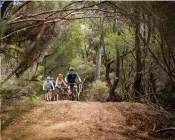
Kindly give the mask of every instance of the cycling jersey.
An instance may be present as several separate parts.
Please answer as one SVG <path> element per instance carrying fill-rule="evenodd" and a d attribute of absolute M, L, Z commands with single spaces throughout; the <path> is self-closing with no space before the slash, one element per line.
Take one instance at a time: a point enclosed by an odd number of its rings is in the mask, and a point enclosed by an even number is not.
<path fill-rule="evenodd" d="M 58 84 L 56 86 L 60 88 L 64 85 L 64 83 L 63 79 L 58 79 L 56 83 Z"/>
<path fill-rule="evenodd" d="M 44 87 L 45 87 L 46 90 L 49 90 L 54 88 L 53 86 L 52 88 L 53 82 L 51 81 L 46 80 L 45 83 Z"/>
<path fill-rule="evenodd" d="M 76 78 L 80 77 L 77 75 L 79 74 L 75 72 L 74 74 L 67 73 L 66 77 L 69 84 L 70 83 L 75 83 Z"/>

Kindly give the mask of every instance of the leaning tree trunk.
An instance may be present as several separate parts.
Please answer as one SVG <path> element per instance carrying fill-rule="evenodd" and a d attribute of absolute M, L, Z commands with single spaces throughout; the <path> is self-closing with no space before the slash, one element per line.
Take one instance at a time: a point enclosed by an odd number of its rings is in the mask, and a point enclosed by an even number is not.
<path fill-rule="evenodd" d="M 48 25 L 49 24 L 45 23 L 41 26 L 41 28 L 34 41 L 32 42 L 30 46 L 30 50 L 26 51 L 24 56 L 23 57 L 23 58 L 17 67 L 7 76 L 3 82 L 5 83 L 8 79 L 9 80 L 15 73 L 18 78 L 21 74 L 22 74 L 30 67 L 34 64 L 33 63 L 37 61 L 41 55 L 41 54 L 45 49 L 44 43 L 46 44 L 48 43 L 46 43 L 47 39 L 45 35 L 45 39 L 41 37 L 45 34 L 45 33 L 48 27 Z M 43 45 L 41 48 L 41 44 Z M 49 38 L 50 40 L 50 37 Z"/>
<path fill-rule="evenodd" d="M 109 91 L 109 95 L 106 101 L 117 101 L 117 98 L 115 94 L 115 89 L 117 88 L 119 81 L 119 76 L 120 62 L 119 50 L 116 48 L 116 68 L 114 82 L 110 90 Z"/>

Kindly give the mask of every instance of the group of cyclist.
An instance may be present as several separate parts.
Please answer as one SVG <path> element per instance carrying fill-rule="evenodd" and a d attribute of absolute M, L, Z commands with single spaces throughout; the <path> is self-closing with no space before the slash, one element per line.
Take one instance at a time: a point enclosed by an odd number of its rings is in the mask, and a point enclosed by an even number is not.
<path fill-rule="evenodd" d="M 59 91 L 63 89 L 61 88 L 65 87 L 67 90 L 68 97 L 71 93 L 71 90 L 73 87 L 76 81 L 77 78 L 80 84 L 81 83 L 81 79 L 78 74 L 72 66 L 70 69 L 69 67 L 69 71 L 66 75 L 64 80 L 63 77 L 62 73 L 61 75 L 60 73 L 56 79 L 56 81 L 54 81 L 54 79 L 49 76 L 46 79 L 43 84 L 43 90 L 47 92 L 45 93 L 49 93 L 50 91 L 51 95 L 54 91 L 55 90 L 59 90 Z"/>

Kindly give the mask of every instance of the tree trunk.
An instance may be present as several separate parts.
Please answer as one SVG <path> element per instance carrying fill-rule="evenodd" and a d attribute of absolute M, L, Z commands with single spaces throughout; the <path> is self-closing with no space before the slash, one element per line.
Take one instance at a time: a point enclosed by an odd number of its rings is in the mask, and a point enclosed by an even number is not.
<path fill-rule="evenodd" d="M 97 80 L 100 79 L 100 75 L 101 61 L 101 53 L 102 55 L 101 45 L 97 52 L 96 57 L 96 62 L 95 75 L 95 79 L 93 80 Z"/>
<path fill-rule="evenodd" d="M 109 74 L 110 66 L 113 62 L 114 60 L 111 61 L 106 64 L 106 78 L 108 82 L 108 83 L 110 86 L 111 87 L 109 91 L 109 95 L 106 101 L 117 101 L 117 98 L 115 94 L 115 91 L 118 85 L 119 81 L 119 77 L 120 63 L 120 55 L 119 50 L 116 46 L 116 65 L 115 76 L 113 84 L 112 85 L 109 78 Z M 114 17 L 113 26 L 113 32 L 115 35 L 116 31 L 116 22 Z"/>
<path fill-rule="evenodd" d="M 100 79 L 100 74 L 101 70 L 100 72 L 101 66 L 101 60 L 102 52 L 102 48 L 104 44 L 104 42 L 103 38 L 104 40 L 103 35 L 103 28 L 104 18 L 100 19 L 100 30 L 101 28 L 100 35 L 100 43 L 99 47 L 97 51 L 96 58 L 96 62 L 95 75 L 94 79 L 95 81 Z"/>
<path fill-rule="evenodd" d="M 105 69 L 105 75 L 106 81 L 109 87 L 111 88 L 112 86 L 112 84 L 109 77 L 110 72 L 110 68 L 111 64 L 115 61 L 114 60 L 110 60 L 107 55 L 106 50 L 106 46 L 105 45 L 103 32 L 102 31 L 101 38 L 101 43 L 103 50 L 104 61 Z"/>
<path fill-rule="evenodd" d="M 1 68 L 2 70 L 1 59 L 1 52 L 0 54 L 0 84 L 2 81 L 2 75 Z"/>
<path fill-rule="evenodd" d="M 112 85 L 112 84 L 109 77 L 110 72 L 110 68 L 111 64 L 115 61 L 114 60 L 110 60 L 112 61 L 106 63 L 105 66 L 106 71 L 105 74 L 106 79 L 107 83 L 111 89 Z"/>
<path fill-rule="evenodd" d="M 4 1 L 2 6 L 1 9 L 1 15 L 0 19 L 4 17 L 6 15 L 4 15 L 8 7 L 13 1 Z"/>
<path fill-rule="evenodd" d="M 117 101 L 117 98 L 115 94 L 115 89 L 117 88 L 119 81 L 119 76 L 120 62 L 119 50 L 116 48 L 116 68 L 114 82 L 109 92 L 109 95 L 106 101 Z"/>
<path fill-rule="evenodd" d="M 139 97 L 141 92 L 140 88 L 142 75 L 141 73 L 142 69 L 141 58 L 141 51 L 140 40 L 139 36 L 140 32 L 140 21 L 138 21 L 139 19 L 137 18 L 137 21 L 135 25 L 136 25 L 135 34 L 135 40 L 136 56 L 136 73 L 135 77 L 133 90 L 134 94 L 134 97 Z M 138 15 L 140 14 L 138 13 L 137 13 Z"/>
<path fill-rule="evenodd" d="M 18 66 L 7 76 L 3 82 L 4 83 L 9 79 L 10 79 L 15 73 L 17 77 L 18 77 L 25 72 L 28 68 L 32 66 L 33 62 L 35 62 L 39 59 L 40 55 L 38 55 L 38 52 L 40 45 L 41 47 L 41 42 L 45 40 L 41 40 L 43 35 L 45 32 L 48 26 L 49 25 L 44 23 L 41 27 L 39 32 L 37 36 L 33 42 L 31 44 L 29 48 L 31 49 L 27 51 L 26 51 L 23 58 L 22 59 Z M 44 47 L 40 48 L 41 49 L 45 50 L 44 49 Z"/>

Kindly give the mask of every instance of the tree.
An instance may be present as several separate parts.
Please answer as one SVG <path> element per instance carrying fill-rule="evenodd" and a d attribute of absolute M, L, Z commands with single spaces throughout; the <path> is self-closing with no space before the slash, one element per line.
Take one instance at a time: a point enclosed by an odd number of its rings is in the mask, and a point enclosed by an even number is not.
<path fill-rule="evenodd" d="M 139 12 L 138 7 L 137 5 L 135 9 L 136 9 L 135 15 L 136 13 L 135 22 L 136 20 L 135 27 L 135 40 L 136 56 L 136 74 L 133 87 L 134 93 L 134 97 L 139 97 L 141 93 L 140 84 L 141 86 L 142 73 L 141 73 L 142 71 L 141 54 L 140 38 L 140 24 L 139 17 L 140 13 Z"/>
<path fill-rule="evenodd" d="M 75 21 L 76 22 L 71 23 L 67 26 L 66 30 L 62 31 L 62 33 L 61 35 L 53 45 L 51 49 L 50 47 L 49 59 L 48 57 L 46 64 L 44 65 L 46 72 L 46 76 L 48 75 L 57 76 L 59 72 L 60 73 L 65 73 L 65 71 L 67 71 L 71 64 L 71 61 L 78 56 L 79 50 L 80 49 L 81 49 L 83 42 L 83 35 L 81 31 L 81 28 L 80 23 Z"/>

